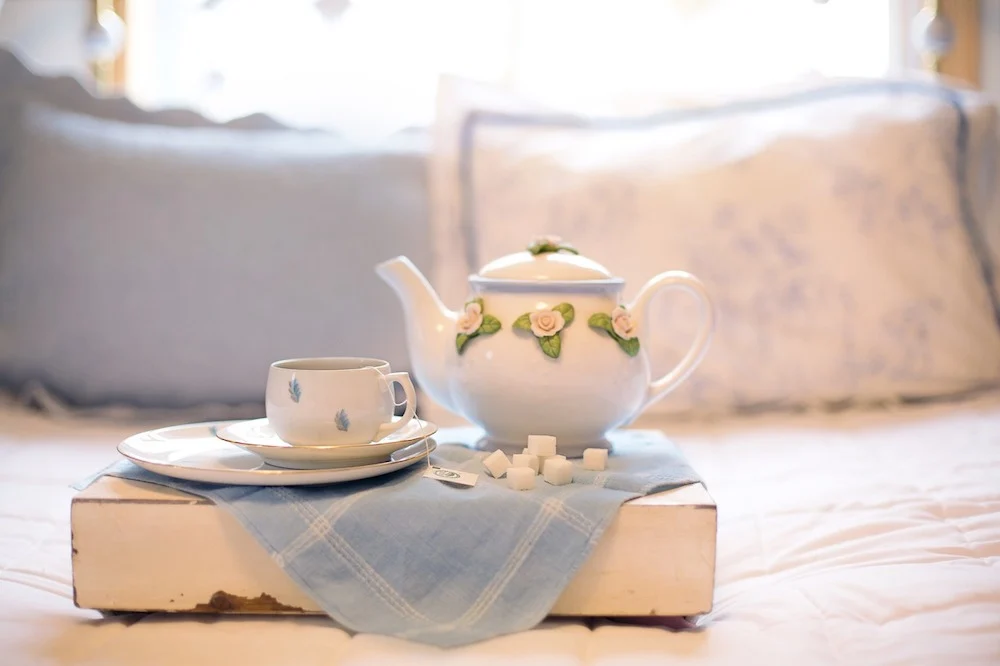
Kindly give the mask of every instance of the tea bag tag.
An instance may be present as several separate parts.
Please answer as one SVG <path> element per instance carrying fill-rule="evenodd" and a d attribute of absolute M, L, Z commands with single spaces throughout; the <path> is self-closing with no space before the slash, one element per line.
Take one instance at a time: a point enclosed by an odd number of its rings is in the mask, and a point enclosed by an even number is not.
<path fill-rule="evenodd" d="M 442 482 L 471 487 L 475 485 L 479 475 L 474 473 L 449 469 L 431 465 L 423 475 L 424 477 L 434 479 Z"/>
<path fill-rule="evenodd" d="M 471 487 L 475 485 L 478 478 L 478 474 L 445 468 L 434 465 L 430 462 L 430 456 L 431 452 L 428 439 L 429 438 L 425 438 L 427 469 L 422 476 L 428 478 L 447 483 L 464 486 Z M 419 422 L 419 418 L 415 417 Z"/>

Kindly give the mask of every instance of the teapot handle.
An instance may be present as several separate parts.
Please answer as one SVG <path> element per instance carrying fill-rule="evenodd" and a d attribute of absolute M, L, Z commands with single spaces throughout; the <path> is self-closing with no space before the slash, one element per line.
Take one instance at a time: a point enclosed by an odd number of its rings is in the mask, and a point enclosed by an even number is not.
<path fill-rule="evenodd" d="M 644 323 L 648 303 L 654 294 L 664 289 L 676 288 L 689 292 L 698 299 L 700 306 L 700 323 L 695 339 L 686 354 L 672 370 L 650 384 L 642 409 L 644 409 L 662 398 L 687 378 L 703 359 L 714 332 L 715 313 L 712 302 L 702 282 L 689 273 L 681 271 L 669 271 L 660 274 L 648 281 L 640 290 L 633 301 L 627 306 L 640 331 L 647 331 Z"/>

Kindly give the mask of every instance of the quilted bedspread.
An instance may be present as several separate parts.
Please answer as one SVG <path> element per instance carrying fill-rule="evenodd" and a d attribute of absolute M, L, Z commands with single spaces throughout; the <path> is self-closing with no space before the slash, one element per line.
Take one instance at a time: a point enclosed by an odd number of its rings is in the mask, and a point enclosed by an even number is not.
<path fill-rule="evenodd" d="M 1000 396 L 964 404 L 902 408 L 885 412 L 743 418 L 722 423 L 661 423 L 705 479 L 720 508 L 715 609 L 684 631 L 629 625 L 607 620 L 545 622 L 532 630 L 449 650 L 373 635 L 351 634 L 325 618 L 195 617 L 133 614 L 107 617 L 73 606 L 69 519 L 72 482 L 116 459 L 115 446 L 122 437 L 150 425 L 107 421 L 57 420 L 9 406 L 0 407 L 0 662 L 6 666 L 157 664 L 188 665 L 221 663 L 282 665 L 415 663 L 432 665 L 467 664 L 626 665 L 680 663 L 691 665 L 803 664 L 928 665 L 955 663 L 964 666 L 1000 664 Z"/>

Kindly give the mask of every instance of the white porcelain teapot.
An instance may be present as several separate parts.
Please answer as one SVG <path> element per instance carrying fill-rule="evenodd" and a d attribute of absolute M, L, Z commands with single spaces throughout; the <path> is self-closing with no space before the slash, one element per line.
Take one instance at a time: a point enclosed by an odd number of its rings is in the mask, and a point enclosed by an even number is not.
<path fill-rule="evenodd" d="M 469 279 L 471 298 L 458 312 L 447 309 L 420 271 L 404 256 L 377 265 L 376 271 L 396 292 L 404 306 L 409 354 L 417 383 L 433 400 L 484 429 L 487 436 L 480 446 L 520 452 L 530 434 L 556 435 L 561 453 L 578 456 L 584 448 L 607 446 L 606 433 L 626 424 L 685 380 L 703 358 L 714 329 L 713 305 L 700 280 L 682 271 L 666 271 L 647 281 L 630 304 L 621 302 L 624 281 L 555 236 L 534 241 L 526 250 L 491 261 Z M 644 324 L 648 302 L 656 291 L 675 287 L 691 292 L 701 302 L 701 324 L 691 348 L 672 371 L 653 381 L 644 343 L 650 333 Z"/>

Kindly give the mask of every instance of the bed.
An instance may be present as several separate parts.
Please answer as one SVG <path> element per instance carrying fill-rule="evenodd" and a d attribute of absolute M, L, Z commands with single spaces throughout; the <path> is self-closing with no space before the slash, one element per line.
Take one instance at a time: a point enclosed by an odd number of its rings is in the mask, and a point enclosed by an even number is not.
<path fill-rule="evenodd" d="M 237 664 L 511 663 L 566 664 L 1000 664 L 1000 219 L 996 194 L 996 106 L 971 91 L 915 81 L 840 81 L 702 108 L 677 107 L 639 119 L 594 119 L 550 109 L 466 82 L 445 82 L 434 127 L 361 147 L 333 134 L 298 132 L 260 116 L 222 125 L 182 110 L 145 111 L 122 99 L 95 99 L 74 81 L 35 76 L 12 55 L 0 52 L 0 483 L 0 665 Z M 661 429 L 681 446 L 719 505 L 715 608 L 705 616 L 653 627 L 607 620 L 549 619 L 535 629 L 450 650 L 373 635 L 351 635 L 324 618 L 102 615 L 73 606 L 69 515 L 73 484 L 117 459 L 116 446 L 127 435 L 159 425 L 257 415 L 268 363 L 280 358 L 351 353 L 388 359 L 396 370 L 410 369 L 399 306 L 371 268 L 391 255 L 406 254 L 431 278 L 448 304 L 462 303 L 468 273 L 544 231 L 561 234 L 636 286 L 663 269 L 689 269 L 706 282 L 720 314 L 711 352 L 688 381 L 633 425 Z M 653 310 L 651 330 L 670 332 L 643 341 L 664 371 L 690 342 L 691 309 L 664 301 Z M 443 426 L 456 424 L 431 407 L 421 415 Z"/>
<path fill-rule="evenodd" d="M 249 618 L 128 614 L 108 617 L 73 606 L 69 530 L 70 485 L 116 459 L 117 441 L 150 423 L 53 416 L 8 403 L 0 411 L 0 459 L 3 463 L 0 511 L 0 643 L 9 666 L 100 664 L 197 664 L 225 660 L 242 664 L 507 663 L 570 664 L 885 664 L 997 664 L 1000 659 L 1000 392 L 956 403 L 820 414 L 743 417 L 710 423 L 642 422 L 644 428 L 658 425 L 674 438 L 704 477 L 720 508 L 715 609 L 686 627 L 644 627 L 612 621 L 550 619 L 536 629 L 449 651 L 373 635 L 352 635 L 323 618 Z"/>

